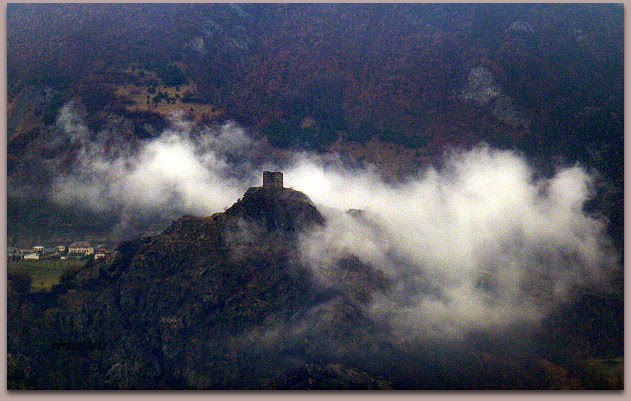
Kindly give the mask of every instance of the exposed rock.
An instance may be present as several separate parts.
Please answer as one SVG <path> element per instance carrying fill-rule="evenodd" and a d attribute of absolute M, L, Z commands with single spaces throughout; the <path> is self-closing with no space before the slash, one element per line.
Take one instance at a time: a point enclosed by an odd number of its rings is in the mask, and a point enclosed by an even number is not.
<path fill-rule="evenodd" d="M 259 224 L 271 231 L 278 230 L 289 232 L 293 232 L 308 228 L 314 224 L 324 224 L 324 219 L 306 194 L 289 188 L 271 188 L 253 187 L 248 189 L 243 198 L 226 210 L 225 216 L 242 218 L 246 221 Z"/>
<path fill-rule="evenodd" d="M 470 71 L 466 84 L 461 93 L 461 97 L 465 100 L 475 102 L 480 106 L 484 106 L 500 95 L 502 93 L 500 87 L 495 84 L 494 79 L 490 70 L 483 66 L 478 66 Z"/>
<path fill-rule="evenodd" d="M 502 93 L 501 87 L 495 83 L 491 72 L 486 66 L 479 66 L 471 70 L 466 83 L 460 95 L 462 99 L 475 103 L 479 106 L 491 105 L 492 109 L 492 113 L 498 120 L 515 128 L 521 128 L 528 129 L 530 126 L 530 120 L 520 111 L 514 106 L 514 102 L 512 98 Z"/>

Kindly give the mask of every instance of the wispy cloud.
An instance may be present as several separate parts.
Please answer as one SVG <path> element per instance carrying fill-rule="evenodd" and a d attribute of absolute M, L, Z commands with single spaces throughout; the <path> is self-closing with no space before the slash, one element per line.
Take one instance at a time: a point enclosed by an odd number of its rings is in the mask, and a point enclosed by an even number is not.
<path fill-rule="evenodd" d="M 577 287 L 606 287 L 609 274 L 618 261 L 606 235 L 604 221 L 584 213 L 583 207 L 592 194 L 592 178 L 579 166 L 559 169 L 553 177 L 535 180 L 535 173 L 523 158 L 512 152 L 495 150 L 482 146 L 469 151 L 450 154 L 442 169 L 430 168 L 404 184 L 390 185 L 382 181 L 373 170 L 358 171 L 324 165 L 312 158 L 301 158 L 286 173 L 295 188 L 307 192 L 326 215 L 328 223 L 324 228 L 305 234 L 302 243 L 304 256 L 322 282 L 330 286 L 342 285 L 337 263 L 340 259 L 353 255 L 369 266 L 384 273 L 394 284 L 389 291 L 378 293 L 370 309 L 374 318 L 386 321 L 404 338 L 459 338 L 472 331 L 501 330 L 516 324 L 537 322 L 561 303 L 571 299 Z M 343 212 L 349 208 L 365 210 L 361 217 Z"/>
<path fill-rule="evenodd" d="M 59 176 L 55 181 L 51 191 L 52 199 L 61 204 L 78 206 L 98 211 L 120 210 L 157 213 L 164 211 L 197 214 L 209 214 L 228 206 L 237 199 L 255 178 L 244 171 L 247 166 L 247 154 L 254 145 L 254 141 L 239 127 L 232 123 L 217 127 L 194 131 L 190 125 L 182 122 L 165 131 L 157 138 L 143 142 L 134 152 L 122 148 L 113 155 L 107 154 L 97 139 L 85 139 L 98 136 L 90 132 L 80 117 L 72 109 L 72 105 L 66 105 L 61 111 L 58 122 L 72 141 L 81 145 L 78 161 L 72 173 Z M 238 159 L 246 161 L 237 165 Z"/>
<path fill-rule="evenodd" d="M 534 170 L 523 157 L 513 152 L 480 147 L 447 155 L 441 168 L 427 168 L 403 183 L 387 184 L 375 168 L 349 169 L 330 155 L 326 158 L 310 153 L 295 153 L 292 162 L 264 167 L 283 169 L 286 184 L 309 195 L 328 220 L 324 227 L 303 234 L 300 243 L 301 256 L 322 285 L 343 288 L 347 279 L 338 262 L 351 255 L 389 280 L 390 287 L 374 292 L 365 313 L 390 326 L 400 339 L 462 338 L 472 331 L 501 330 L 520 324 L 537 322 L 563 302 L 571 299 L 578 288 L 605 288 L 611 272 L 619 262 L 606 235 L 606 222 L 584 212 L 584 204 L 592 197 L 593 178 L 580 166 L 559 168 L 551 178 L 537 178 Z M 250 185 L 259 185 L 261 167 L 251 163 L 257 143 L 233 122 L 220 127 L 199 129 L 180 121 L 154 139 L 143 142 L 134 152 L 122 150 L 115 155 L 105 155 L 92 134 L 69 104 L 61 110 L 58 122 L 72 141 L 81 144 L 82 152 L 74 172 L 58 177 L 50 194 L 58 203 L 77 205 L 99 211 L 123 210 L 122 216 L 134 213 L 210 215 L 234 203 Z M 362 209 L 363 213 L 347 214 L 348 209 Z"/>

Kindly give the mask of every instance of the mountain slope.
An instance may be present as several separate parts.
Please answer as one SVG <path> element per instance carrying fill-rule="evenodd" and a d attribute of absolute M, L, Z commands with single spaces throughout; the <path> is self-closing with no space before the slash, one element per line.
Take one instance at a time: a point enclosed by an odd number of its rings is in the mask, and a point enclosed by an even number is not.
<path fill-rule="evenodd" d="M 225 213 L 206 218 L 184 217 L 176 221 L 163 234 L 121 244 L 111 259 L 104 263 L 96 262 L 65 278 L 34 324 L 56 328 L 35 350 L 28 348 L 33 337 L 10 335 L 10 353 L 26 360 L 35 367 L 26 380 L 31 388 L 258 388 L 282 376 L 283 372 L 301 365 L 301 360 L 311 353 L 321 353 L 305 340 L 322 330 L 316 319 L 343 312 L 359 325 L 353 326 L 332 321 L 325 328 L 339 331 L 341 341 L 352 332 L 370 331 L 370 324 L 351 307 L 350 301 L 319 291 L 296 253 L 295 236 L 305 225 L 323 224 L 324 220 L 304 194 L 288 189 L 251 188 L 244 197 Z M 313 331 L 300 334 L 294 332 L 313 318 Z M 77 340 L 87 347 L 87 352 L 72 352 Z M 57 372 L 65 374 L 58 380 L 49 380 Z M 12 316 L 13 323 L 19 324 L 18 316 Z M 89 372 L 82 371 L 87 364 Z"/>
<path fill-rule="evenodd" d="M 576 361 L 602 354 L 600 348 L 619 343 L 616 336 L 602 343 L 582 326 L 586 319 L 603 326 L 598 331 L 619 330 L 616 318 L 598 298 L 590 304 L 589 317 L 568 320 L 562 314 L 546 320 L 547 331 L 538 334 L 542 349 L 528 351 L 522 344 L 501 345 L 493 336 L 474 335 L 475 347 L 447 343 L 431 345 L 399 337 L 369 311 L 373 299 L 389 291 L 390 281 L 382 272 L 350 255 L 337 261 L 335 286 L 322 285 L 300 256 L 300 234 L 327 223 L 305 194 L 286 188 L 252 188 L 226 212 L 207 217 L 183 216 L 160 234 L 121 243 L 110 259 L 91 262 L 82 269 L 66 274 L 51 293 L 30 293 L 28 278 L 10 275 L 8 317 L 9 389 L 444 389 L 477 389 L 494 388 L 517 389 L 573 389 L 603 385 L 603 374 Z M 567 347 L 557 327 L 572 329 L 574 342 Z M 541 355 L 561 361 L 565 366 L 558 366 Z M 608 315 L 596 319 L 602 308 Z M 510 376 L 496 373 L 508 369 Z M 594 349 L 581 353 L 586 345 Z M 350 215 L 361 218 L 356 211 Z"/>
<path fill-rule="evenodd" d="M 388 179 L 402 179 L 430 163 L 437 163 L 446 149 L 472 146 L 480 142 L 518 150 L 550 170 L 557 163 L 582 163 L 598 170 L 613 190 L 602 189 L 600 203 L 614 222 L 616 237 L 622 242 L 621 192 L 623 188 L 623 8 L 613 4 L 566 4 L 480 5 L 452 4 L 298 4 L 278 5 L 256 4 L 90 4 L 11 4 L 8 8 L 8 164 L 11 202 L 25 202 L 13 194 L 46 192 L 55 176 L 76 167 L 77 148 L 61 146 L 70 134 L 56 125 L 61 106 L 72 100 L 80 107 L 97 143 L 103 136 L 113 149 L 131 147 L 156 136 L 170 125 L 167 110 L 192 111 L 191 121 L 201 125 L 233 119 L 251 129 L 256 137 L 267 139 L 275 148 L 335 151 L 354 164 L 375 163 Z M 19 217 L 10 224 L 19 231 Z"/>

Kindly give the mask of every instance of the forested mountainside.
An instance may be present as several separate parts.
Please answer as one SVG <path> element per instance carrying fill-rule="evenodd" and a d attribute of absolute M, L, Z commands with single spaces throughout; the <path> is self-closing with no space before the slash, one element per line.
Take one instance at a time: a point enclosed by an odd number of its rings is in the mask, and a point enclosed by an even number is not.
<path fill-rule="evenodd" d="M 623 4 L 247 4 L 8 4 L 7 9 L 8 112 L 7 117 L 8 241 L 14 257 L 56 254 L 59 260 L 15 260 L 8 278 L 8 388 L 12 389 L 623 389 L 624 323 L 624 151 Z M 74 242 L 98 244 L 103 256 L 84 255 L 48 292 L 26 272 L 62 266 L 61 249 Z M 261 171 L 284 172 L 285 187 L 259 188 Z"/>
<path fill-rule="evenodd" d="M 85 141 L 96 143 L 111 157 L 121 148 L 132 148 L 168 129 L 174 111 L 201 125 L 234 120 L 276 149 L 302 149 L 340 153 L 349 163 L 378 165 L 384 176 L 397 180 L 439 160 L 446 148 L 471 146 L 482 141 L 498 147 L 516 149 L 544 166 L 581 161 L 607 178 L 603 202 L 617 228 L 623 223 L 621 214 L 623 115 L 623 8 L 615 4 L 548 5 L 364 4 L 163 4 L 37 5 L 15 4 L 8 7 L 8 137 L 9 196 L 25 196 L 42 210 L 58 206 L 48 204 L 50 196 L 35 195 L 59 175 L 75 168 L 84 143 L 75 140 L 78 134 L 58 120 L 69 101 L 88 129 Z M 48 237 L 88 229 L 80 217 L 95 222 L 92 232 L 106 233 L 113 228 L 98 215 L 77 214 L 75 226 L 67 228 L 40 222 L 61 212 L 34 212 L 22 201 L 10 202 L 9 217 L 15 231 L 32 235 L 49 230 Z"/>

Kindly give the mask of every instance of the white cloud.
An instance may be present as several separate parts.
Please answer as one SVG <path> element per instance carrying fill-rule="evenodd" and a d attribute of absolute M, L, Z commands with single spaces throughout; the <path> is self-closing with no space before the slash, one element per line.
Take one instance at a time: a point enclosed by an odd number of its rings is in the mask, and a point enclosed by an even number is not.
<path fill-rule="evenodd" d="M 559 169 L 552 178 L 538 179 L 524 158 L 514 153 L 480 146 L 470 151 L 455 152 L 447 157 L 443 167 L 426 169 L 404 183 L 390 184 L 383 181 L 374 169 L 346 169 L 340 163 L 308 153 L 297 153 L 290 166 L 270 166 L 284 170 L 286 184 L 309 195 L 327 219 L 327 226 L 304 234 L 300 244 L 303 257 L 323 284 L 335 287 L 343 284 L 344 276 L 335 262 L 351 254 L 381 272 L 394 283 L 389 290 L 374 295 L 368 312 L 377 319 L 389 323 L 400 338 L 459 338 L 471 331 L 508 329 L 515 324 L 535 323 L 565 300 L 571 299 L 577 287 L 601 288 L 606 285 L 609 271 L 619 263 L 605 234 L 605 222 L 583 212 L 584 203 L 591 197 L 592 178 L 579 166 Z M 251 186 L 260 183 L 260 169 L 249 164 L 255 142 L 235 123 L 197 132 L 186 124 L 175 124 L 158 138 L 144 142 L 136 152 L 121 151 L 117 157 L 105 157 L 98 146 L 87 140 L 83 145 L 83 156 L 74 174 L 58 177 L 51 194 L 58 203 L 79 205 L 96 210 L 122 210 L 125 216 L 135 211 L 157 213 L 162 211 L 208 215 L 231 205 Z M 90 132 L 69 106 L 62 109 L 59 122 L 71 138 L 87 138 Z M 361 209 L 365 212 L 359 217 L 348 215 L 347 209 Z"/>
<path fill-rule="evenodd" d="M 301 158 L 287 173 L 295 188 L 308 193 L 329 219 L 327 227 L 304 236 L 302 246 L 305 258 L 323 282 L 337 286 L 336 259 L 351 254 L 384 273 L 395 283 L 395 290 L 381 295 L 371 306 L 375 317 L 388 320 L 403 337 L 456 338 L 471 330 L 502 330 L 516 323 L 535 322 L 572 295 L 578 286 L 604 286 L 611 268 L 618 262 L 605 235 L 605 224 L 582 210 L 591 193 L 591 178 L 581 167 L 560 169 L 552 178 L 536 180 L 533 172 L 524 159 L 509 151 L 498 151 L 482 146 L 471 151 L 451 154 L 442 170 L 429 169 L 415 179 L 399 185 L 387 185 L 373 171 L 351 171 L 338 167 L 325 167 L 312 158 Z M 342 211 L 351 208 L 364 209 L 366 218 L 355 219 Z"/>
<path fill-rule="evenodd" d="M 174 124 L 174 128 L 164 131 L 160 137 L 142 143 L 138 151 L 132 153 L 123 149 L 114 157 L 106 157 L 98 142 L 85 141 L 74 173 L 58 177 L 51 191 L 52 198 L 60 204 L 72 204 L 98 211 L 115 210 L 119 209 L 158 212 L 164 210 L 202 215 L 214 213 L 233 203 L 255 179 L 254 176 L 239 180 L 232 175 L 240 171 L 239 166 L 233 166 L 227 159 L 232 156 L 246 154 L 254 142 L 233 122 L 214 129 L 209 128 L 200 132 L 192 132 L 189 124 Z M 70 138 L 89 136 L 89 130 L 72 109 L 71 104 L 63 107 L 58 121 Z"/>

